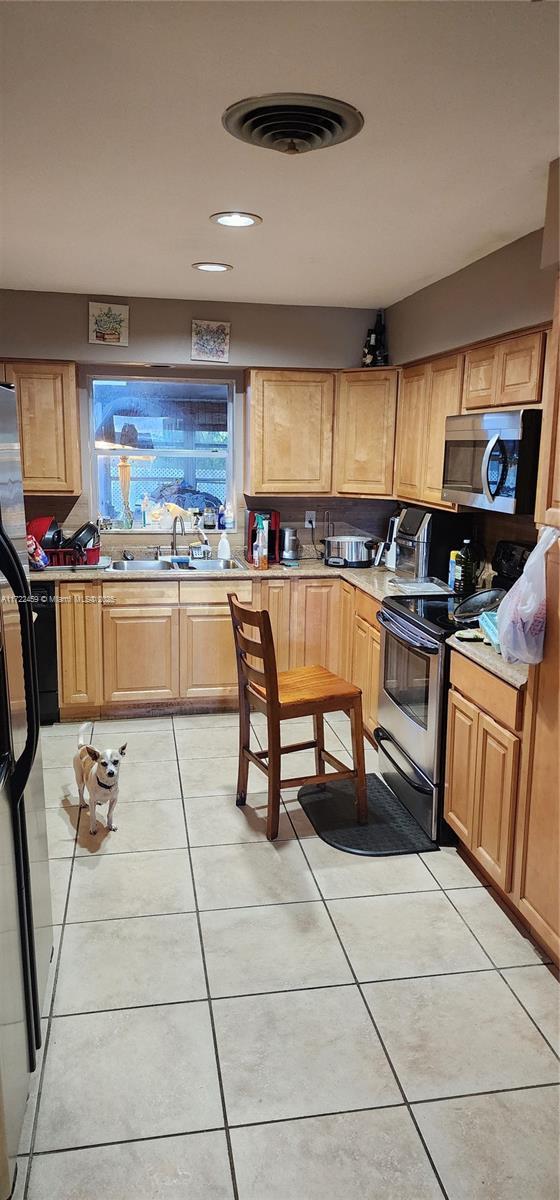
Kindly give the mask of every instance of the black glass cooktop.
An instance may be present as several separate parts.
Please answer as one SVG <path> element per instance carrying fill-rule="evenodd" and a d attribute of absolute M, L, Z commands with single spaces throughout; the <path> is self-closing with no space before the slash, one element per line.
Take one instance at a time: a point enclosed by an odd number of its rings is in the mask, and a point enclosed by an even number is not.
<path fill-rule="evenodd" d="M 453 620 L 452 615 L 459 602 L 458 597 L 448 596 L 432 596 L 419 597 L 392 597 L 385 600 L 382 605 L 391 611 L 402 620 L 407 619 L 415 626 L 441 639 L 460 628 L 460 623 Z"/>

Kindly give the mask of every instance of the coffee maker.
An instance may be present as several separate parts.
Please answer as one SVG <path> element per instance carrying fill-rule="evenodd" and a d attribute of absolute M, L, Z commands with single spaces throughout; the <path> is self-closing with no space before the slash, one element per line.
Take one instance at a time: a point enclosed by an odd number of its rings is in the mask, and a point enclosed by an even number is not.
<path fill-rule="evenodd" d="M 260 509 L 256 510 L 246 510 L 245 519 L 245 557 L 248 563 L 253 564 L 253 548 L 257 533 L 257 514 L 261 516 L 268 521 L 268 558 L 269 564 L 278 564 L 280 560 L 280 513 L 276 510 L 269 510 Z"/>
<path fill-rule="evenodd" d="M 291 563 L 298 562 L 301 546 L 296 527 L 281 527 L 280 532 L 280 555 L 282 563 Z"/>

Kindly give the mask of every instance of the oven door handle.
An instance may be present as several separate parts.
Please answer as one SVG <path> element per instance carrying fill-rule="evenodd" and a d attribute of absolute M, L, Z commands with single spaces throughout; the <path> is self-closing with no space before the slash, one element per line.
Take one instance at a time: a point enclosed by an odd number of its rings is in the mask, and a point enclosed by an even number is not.
<path fill-rule="evenodd" d="M 378 623 L 392 636 L 407 648 L 411 648 L 427 654 L 438 654 L 439 650 L 439 646 L 437 643 L 425 640 L 417 640 L 406 636 L 402 627 L 393 622 L 388 615 L 381 610 L 376 613 Z"/>
<path fill-rule="evenodd" d="M 481 465 L 481 482 L 484 495 L 488 503 L 493 505 L 496 495 L 492 493 L 489 482 L 488 471 L 491 457 L 493 452 L 500 440 L 500 434 L 496 433 L 488 442 L 485 449 Z"/>
<path fill-rule="evenodd" d="M 393 767 L 407 784 L 419 793 L 431 796 L 433 794 L 432 789 L 421 785 L 407 775 L 395 760 L 389 753 L 387 749 L 386 743 L 392 741 L 381 727 L 377 727 L 374 731 L 374 738 L 377 744 L 383 747 L 383 752 Z M 402 749 L 400 751 L 410 764 L 413 770 L 415 770 L 414 765 Z"/>

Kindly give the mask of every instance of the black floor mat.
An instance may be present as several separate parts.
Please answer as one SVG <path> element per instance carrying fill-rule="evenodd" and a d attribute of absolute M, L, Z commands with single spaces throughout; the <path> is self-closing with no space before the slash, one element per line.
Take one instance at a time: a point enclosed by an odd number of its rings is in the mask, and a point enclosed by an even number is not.
<path fill-rule="evenodd" d="M 369 856 L 381 856 L 422 852 L 439 849 L 378 775 L 369 773 L 367 780 L 369 823 L 363 826 L 356 823 L 355 792 L 353 783 L 346 781 L 335 782 L 321 791 L 315 786 L 305 786 L 299 791 L 298 800 L 320 838 L 334 847 L 347 852 Z"/>

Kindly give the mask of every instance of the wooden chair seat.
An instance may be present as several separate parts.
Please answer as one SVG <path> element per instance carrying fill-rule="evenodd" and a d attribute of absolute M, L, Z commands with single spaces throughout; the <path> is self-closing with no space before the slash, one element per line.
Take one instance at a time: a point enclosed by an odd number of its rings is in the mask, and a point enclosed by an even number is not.
<path fill-rule="evenodd" d="M 338 780 L 351 780 L 355 783 L 357 816 L 359 823 L 366 823 L 368 818 L 361 689 L 320 666 L 310 666 L 278 673 L 269 614 L 239 605 L 236 594 L 228 594 L 234 635 L 239 689 L 239 756 L 236 803 L 242 807 L 246 802 L 249 767 L 253 765 L 266 775 L 268 786 L 267 836 L 272 841 L 278 836 L 281 789 L 313 784 L 322 787 Z M 324 712 L 346 711 L 351 720 L 353 764 L 351 768 L 324 748 Z M 281 765 L 282 755 L 314 749 L 316 774 L 282 780 Z M 282 719 L 313 716 L 314 739 L 282 747 L 280 732 Z M 268 749 L 253 751 L 250 747 L 250 713 L 251 705 L 267 716 Z M 334 769 L 327 773 L 327 764 Z"/>

